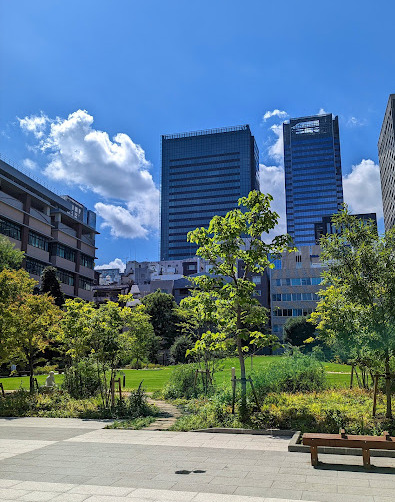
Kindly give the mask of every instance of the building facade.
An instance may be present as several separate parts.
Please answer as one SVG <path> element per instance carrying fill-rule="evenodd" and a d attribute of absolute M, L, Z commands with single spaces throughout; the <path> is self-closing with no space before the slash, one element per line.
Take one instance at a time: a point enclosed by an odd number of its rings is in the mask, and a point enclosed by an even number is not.
<path fill-rule="evenodd" d="M 321 237 L 330 234 L 339 233 L 339 229 L 334 228 L 332 222 L 332 218 L 329 216 L 324 216 L 320 222 L 314 224 L 316 244 L 319 244 Z M 359 219 L 366 222 L 371 222 L 377 227 L 377 218 L 376 213 L 365 213 L 361 214 L 353 215 Z"/>
<path fill-rule="evenodd" d="M 323 268 L 320 258 L 321 250 L 319 245 L 312 245 L 310 246 L 301 246 L 297 252 L 288 253 L 284 253 L 281 259 L 275 261 L 275 268 L 270 271 L 271 314 L 272 332 L 282 339 L 283 329 L 285 323 L 291 317 L 308 316 L 314 311 L 318 300 L 317 292 L 321 287 L 321 276 Z"/>
<path fill-rule="evenodd" d="M 0 159 L 0 233 L 8 237 L 15 247 L 25 252 L 23 266 L 33 278 L 39 281 L 41 273 L 47 265 L 56 266 L 63 293 L 68 297 L 80 297 L 87 300 L 92 300 L 92 286 L 95 278 L 94 265 L 95 256 L 96 214 L 69 196 L 59 196 Z"/>
<path fill-rule="evenodd" d="M 390 94 L 378 142 L 378 148 L 380 171 L 382 198 L 385 229 L 389 231 L 395 224 L 395 122 L 395 94 Z"/>
<path fill-rule="evenodd" d="M 214 214 L 224 216 L 227 212 L 235 208 L 240 197 L 247 196 L 250 191 L 259 188 L 257 175 L 259 167 L 259 152 L 254 138 L 248 125 L 162 136 L 162 180 L 161 203 L 161 260 L 180 260 L 194 257 L 196 250 L 196 245 L 187 242 L 187 233 L 198 227 L 207 227 Z"/>
<path fill-rule="evenodd" d="M 314 245 L 316 241 L 314 224 L 321 221 L 323 216 L 330 216 L 338 211 L 343 203 L 343 194 L 338 117 L 332 118 L 331 114 L 319 115 L 293 119 L 283 125 L 286 204 L 287 231 L 293 238 L 296 246 Z"/>

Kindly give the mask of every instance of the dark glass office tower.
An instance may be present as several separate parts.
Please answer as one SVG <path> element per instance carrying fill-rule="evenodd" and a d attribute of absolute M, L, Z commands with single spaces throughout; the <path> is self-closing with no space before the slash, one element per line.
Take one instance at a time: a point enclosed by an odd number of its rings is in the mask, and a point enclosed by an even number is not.
<path fill-rule="evenodd" d="M 237 207 L 238 198 L 248 195 L 250 191 L 258 188 L 259 155 L 257 145 L 248 125 L 162 136 L 162 176 L 161 199 L 161 260 L 176 260 L 194 256 L 197 248 L 186 241 L 188 232 L 198 227 L 207 227 L 213 215 L 225 215 L 228 211 Z"/>
<path fill-rule="evenodd" d="M 287 231 L 293 238 L 295 244 L 301 246 L 315 244 L 315 223 L 321 222 L 323 217 L 330 216 L 338 211 L 343 202 L 342 176 L 341 165 L 338 117 L 332 118 L 332 114 L 321 115 L 292 119 L 283 125 L 284 137 L 284 156 L 286 199 Z"/>

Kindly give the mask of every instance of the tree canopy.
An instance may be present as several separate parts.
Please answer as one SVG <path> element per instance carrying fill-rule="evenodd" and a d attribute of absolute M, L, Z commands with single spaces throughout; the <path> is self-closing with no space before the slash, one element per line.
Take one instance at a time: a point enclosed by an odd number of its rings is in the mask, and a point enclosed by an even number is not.
<path fill-rule="evenodd" d="M 188 241 L 198 245 L 197 254 L 209 262 L 211 274 L 190 278 L 196 286 L 192 293 L 193 300 L 199 307 L 207 321 L 216 324 L 218 332 L 215 337 L 210 331 L 210 336 L 202 335 L 202 340 L 210 339 L 212 344 L 222 346 L 233 342 L 239 356 L 242 387 L 242 409 L 246 406 L 246 378 L 244 356 L 249 344 L 270 345 L 276 343 L 277 338 L 257 330 L 252 330 L 251 326 L 264 324 L 268 315 L 253 296 L 255 285 L 250 279 L 251 274 L 261 274 L 268 268 L 273 268 L 273 258 L 288 250 L 292 250 L 290 235 L 277 235 L 270 244 L 261 239 L 268 234 L 277 224 L 280 215 L 270 209 L 272 196 L 258 191 L 251 191 L 248 196 L 238 200 L 239 207 L 229 212 L 224 216 L 213 216 L 208 228 L 198 228 L 188 234 Z M 238 267 L 240 260 L 244 269 L 239 276 Z M 202 341 L 197 341 L 196 349 L 200 348 Z"/>
<path fill-rule="evenodd" d="M 283 334 L 284 336 L 284 341 L 294 346 L 299 347 L 306 344 L 306 340 L 310 339 L 314 336 L 315 328 L 312 324 L 308 322 L 307 318 L 303 316 L 299 317 L 292 317 L 287 320 L 284 326 Z"/>
<path fill-rule="evenodd" d="M 0 271 L 5 268 L 16 269 L 20 269 L 25 253 L 15 248 L 14 244 L 6 237 L 0 234 Z"/>
<path fill-rule="evenodd" d="M 54 298 L 55 304 L 60 307 L 64 304 L 65 299 L 63 294 L 61 290 L 60 282 L 57 276 L 57 269 L 52 266 L 46 266 L 41 275 L 40 293 L 43 294 L 47 293 Z"/>
<path fill-rule="evenodd" d="M 322 253 L 321 257 L 327 267 L 323 283 L 328 288 L 321 292 L 321 299 L 311 317 L 312 321 L 317 325 L 319 335 L 329 344 L 339 343 L 348 349 L 353 356 L 358 355 L 366 356 L 369 351 L 372 360 L 377 360 L 382 366 L 386 374 L 387 418 L 391 418 L 391 387 L 390 362 L 395 350 L 395 229 L 386 232 L 384 236 L 378 236 L 376 225 L 372 222 L 365 222 L 350 214 L 346 206 L 342 212 L 333 216 L 333 225 L 337 232 L 321 238 Z"/>

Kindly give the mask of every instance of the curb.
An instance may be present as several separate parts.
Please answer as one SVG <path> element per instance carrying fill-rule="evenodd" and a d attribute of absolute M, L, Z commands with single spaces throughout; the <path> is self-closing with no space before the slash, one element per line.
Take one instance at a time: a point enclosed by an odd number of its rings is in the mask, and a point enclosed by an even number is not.
<path fill-rule="evenodd" d="M 192 430 L 189 432 L 219 433 L 230 434 L 239 434 L 262 435 L 285 436 L 295 436 L 295 431 L 291 430 L 269 429 L 260 430 L 258 429 L 252 429 L 230 428 L 209 428 L 205 429 Z"/>
<path fill-rule="evenodd" d="M 343 455 L 358 456 L 362 456 L 362 450 L 356 448 L 334 447 L 318 447 L 318 453 L 329 454 Z M 295 452 L 306 453 L 310 454 L 310 446 L 300 444 L 299 441 L 301 437 L 301 431 L 296 431 L 293 436 L 289 443 L 288 448 L 288 452 Z M 378 457 L 395 458 L 395 451 L 391 450 L 379 450 L 371 449 L 369 454 L 373 457 Z"/>

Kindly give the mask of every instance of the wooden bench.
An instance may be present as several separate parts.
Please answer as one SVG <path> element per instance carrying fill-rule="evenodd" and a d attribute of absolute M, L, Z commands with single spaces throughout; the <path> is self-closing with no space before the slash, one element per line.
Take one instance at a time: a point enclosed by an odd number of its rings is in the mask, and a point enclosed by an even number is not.
<path fill-rule="evenodd" d="M 363 461 L 363 467 L 370 468 L 370 449 L 395 450 L 395 437 L 391 437 L 388 432 L 384 432 L 382 436 L 371 436 L 347 435 L 344 430 L 341 430 L 339 434 L 330 434 L 308 433 L 303 434 L 302 440 L 303 444 L 310 446 L 311 458 L 311 466 L 318 466 L 318 452 L 317 448 L 320 446 L 329 447 L 359 448 L 362 449 Z"/>

